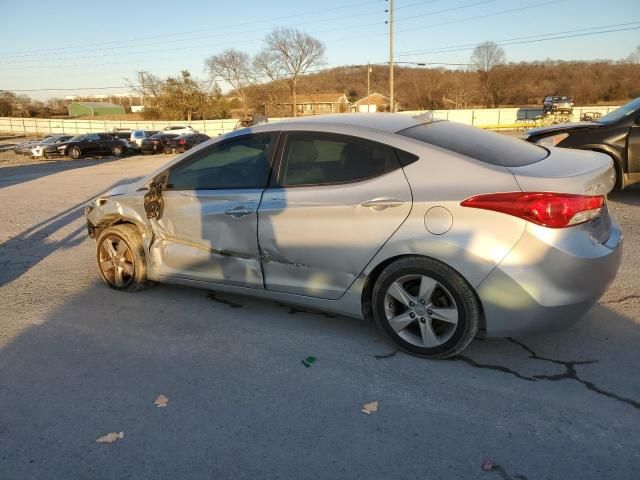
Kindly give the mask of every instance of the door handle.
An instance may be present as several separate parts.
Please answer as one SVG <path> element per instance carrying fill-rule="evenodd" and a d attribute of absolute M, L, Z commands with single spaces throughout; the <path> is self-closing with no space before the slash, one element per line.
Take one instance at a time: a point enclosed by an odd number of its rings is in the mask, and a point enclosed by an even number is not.
<path fill-rule="evenodd" d="M 250 214 L 254 212 L 253 211 L 241 205 L 232 208 L 224 212 L 227 215 L 231 216 L 236 219 L 238 219 L 245 216 Z"/>
<path fill-rule="evenodd" d="M 385 197 L 381 197 L 362 202 L 360 205 L 366 207 L 370 208 L 377 211 L 392 207 L 402 206 L 405 202 L 397 199 Z"/>

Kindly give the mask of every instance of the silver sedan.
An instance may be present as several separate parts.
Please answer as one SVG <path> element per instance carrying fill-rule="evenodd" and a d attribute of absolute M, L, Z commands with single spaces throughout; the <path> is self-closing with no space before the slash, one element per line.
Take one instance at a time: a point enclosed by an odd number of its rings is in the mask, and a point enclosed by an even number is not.
<path fill-rule="evenodd" d="M 517 336 L 564 327 L 579 319 L 597 300 L 616 276 L 621 254 L 622 234 L 607 208 L 606 196 L 615 181 L 611 159 L 599 153 L 542 147 L 459 124 L 399 114 L 341 114 L 276 123 L 236 131 L 199 145 L 138 182 L 117 188 L 91 201 L 85 212 L 90 236 L 97 240 L 97 262 L 101 276 L 111 288 L 135 292 L 153 282 L 167 282 L 260 297 L 374 321 L 394 343 L 412 354 L 443 359 L 461 352 L 476 336 Z"/>

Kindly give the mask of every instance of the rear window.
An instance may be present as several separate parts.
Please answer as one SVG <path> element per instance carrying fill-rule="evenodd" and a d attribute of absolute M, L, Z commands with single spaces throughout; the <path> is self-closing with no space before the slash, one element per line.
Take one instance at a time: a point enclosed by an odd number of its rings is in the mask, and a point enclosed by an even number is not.
<path fill-rule="evenodd" d="M 518 167 L 532 164 L 542 160 L 547 157 L 548 151 L 540 146 L 493 132 L 461 124 L 444 121 L 436 121 L 399 131 L 398 134 L 440 147 L 478 160 L 488 164 L 509 167 Z"/>

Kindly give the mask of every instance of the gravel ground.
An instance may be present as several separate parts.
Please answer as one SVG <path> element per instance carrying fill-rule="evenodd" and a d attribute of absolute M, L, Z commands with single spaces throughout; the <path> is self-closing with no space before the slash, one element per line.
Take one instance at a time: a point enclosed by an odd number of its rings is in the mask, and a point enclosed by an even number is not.
<path fill-rule="evenodd" d="M 446 361 L 426 361 L 393 351 L 372 326 L 362 321 L 305 312 L 275 303 L 163 285 L 135 294 L 118 293 L 102 285 L 95 264 L 95 243 L 86 237 L 81 210 L 88 199 L 120 182 L 131 181 L 165 162 L 170 156 L 29 163 L 0 152 L 0 268 L 0 480 L 47 479 L 345 478 L 566 479 L 640 479 L 640 378 L 638 373 L 640 334 L 640 188 L 611 195 L 610 207 L 625 232 L 624 260 L 616 281 L 596 306 L 570 330 L 538 337 L 475 341 L 462 358 Z M 108 445 L 95 440 L 110 432 L 124 432 L 124 437 Z M 378 400 L 380 409 L 369 416 L 360 411 L 363 404 Z M 160 393 L 170 398 L 166 408 L 156 408 L 154 401 Z M 486 473 L 480 466 L 489 458 L 498 465 Z M 312 354 L 317 362 L 307 369 L 300 361 Z"/>

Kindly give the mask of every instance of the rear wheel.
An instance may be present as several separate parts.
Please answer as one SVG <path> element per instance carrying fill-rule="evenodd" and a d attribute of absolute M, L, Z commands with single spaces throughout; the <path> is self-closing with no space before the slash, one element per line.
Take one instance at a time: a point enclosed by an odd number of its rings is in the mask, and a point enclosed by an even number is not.
<path fill-rule="evenodd" d="M 465 349 L 478 332 L 481 312 L 479 303 L 471 286 L 455 271 L 441 262 L 423 257 L 406 257 L 390 264 L 382 271 L 374 286 L 372 300 L 374 317 L 379 328 L 395 343 L 404 350 L 415 355 L 430 358 L 445 358 L 453 356 Z"/>
<path fill-rule="evenodd" d="M 143 289 L 149 286 L 146 273 L 146 263 L 142 239 L 136 227 L 128 223 L 107 228 L 99 235 L 97 243 L 97 260 L 100 273 L 104 281 L 112 288 L 125 291 L 135 291 Z"/>
<path fill-rule="evenodd" d="M 77 147 L 72 147 L 69 151 L 69 157 L 73 159 L 77 159 L 80 158 L 81 154 L 81 150 Z"/>
<path fill-rule="evenodd" d="M 112 149 L 112 155 L 116 156 L 117 157 L 121 156 L 123 152 L 123 148 L 120 146 L 114 146 Z"/>

